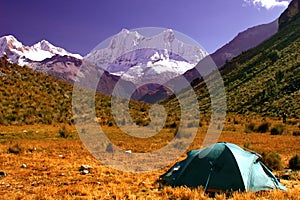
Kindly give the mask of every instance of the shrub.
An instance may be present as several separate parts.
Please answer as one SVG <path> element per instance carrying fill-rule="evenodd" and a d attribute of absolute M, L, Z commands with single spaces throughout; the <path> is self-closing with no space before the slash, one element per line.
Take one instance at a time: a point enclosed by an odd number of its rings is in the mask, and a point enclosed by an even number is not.
<path fill-rule="evenodd" d="M 136 121 L 136 125 L 141 126 L 146 126 L 150 124 L 150 120 L 146 119 L 138 118 Z M 110 125 L 112 126 L 115 124 Z"/>
<path fill-rule="evenodd" d="M 187 123 L 187 128 L 197 127 L 200 126 L 201 127 L 202 126 L 201 122 L 198 121 L 198 120 L 194 120 Z"/>
<path fill-rule="evenodd" d="M 239 124 L 239 121 L 234 118 L 233 123 L 235 124 Z"/>
<path fill-rule="evenodd" d="M 65 128 L 67 127 L 63 126 L 59 129 L 59 136 L 62 138 L 67 138 L 72 137 L 72 135 L 70 131 Z"/>
<path fill-rule="evenodd" d="M 22 153 L 23 151 L 23 149 L 18 145 L 20 144 L 16 144 L 13 146 L 8 148 L 7 152 L 9 153 L 18 154 Z"/>
<path fill-rule="evenodd" d="M 295 131 L 297 130 L 293 131 L 293 136 L 300 136 L 300 131 Z"/>
<path fill-rule="evenodd" d="M 108 124 L 109 128 L 110 127 L 114 126 L 114 123 L 110 121 Z M 138 122 L 137 125 L 139 125 Z"/>
<path fill-rule="evenodd" d="M 274 126 L 271 130 L 271 135 L 282 135 L 283 131 L 284 131 L 284 127 L 281 125 L 278 125 Z"/>
<path fill-rule="evenodd" d="M 177 131 L 179 132 L 175 131 L 177 132 L 176 135 L 178 139 L 183 138 L 190 138 L 192 135 L 193 134 L 188 131 L 179 131 L 181 132 Z"/>
<path fill-rule="evenodd" d="M 185 149 L 185 146 L 183 142 L 179 141 L 173 144 L 173 148 L 178 149 Z"/>
<path fill-rule="evenodd" d="M 167 124 L 166 127 L 169 128 L 176 128 L 177 127 L 177 123 L 175 122 L 170 123 L 172 124 Z"/>
<path fill-rule="evenodd" d="M 289 168 L 295 170 L 300 170 L 300 156 L 298 155 L 297 155 L 293 157 L 289 160 Z"/>
<path fill-rule="evenodd" d="M 264 122 L 258 126 L 257 131 L 257 132 L 262 133 L 266 133 L 269 129 L 270 124 L 268 122 Z"/>
<path fill-rule="evenodd" d="M 249 142 L 245 142 L 244 145 L 243 145 L 245 149 L 250 149 L 250 143 Z"/>
<path fill-rule="evenodd" d="M 261 159 L 264 164 L 268 167 L 273 170 L 279 170 L 283 169 L 283 166 L 281 158 L 279 154 L 274 152 L 270 152 L 272 153 L 262 153 L 262 157 Z"/>
<path fill-rule="evenodd" d="M 249 123 L 251 124 L 247 124 L 245 130 L 246 133 L 255 132 L 256 128 L 255 124 L 253 123 Z"/>

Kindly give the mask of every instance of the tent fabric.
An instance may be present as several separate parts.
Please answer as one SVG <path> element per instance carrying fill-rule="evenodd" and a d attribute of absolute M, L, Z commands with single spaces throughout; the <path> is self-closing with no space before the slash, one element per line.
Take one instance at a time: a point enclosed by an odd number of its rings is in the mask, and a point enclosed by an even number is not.
<path fill-rule="evenodd" d="M 272 173 L 263 163 L 259 161 L 259 155 L 252 152 L 245 151 L 236 145 L 229 143 L 217 143 L 206 148 L 198 150 L 193 150 L 187 153 L 187 159 L 177 163 L 161 176 L 161 178 L 172 186 L 183 186 L 194 187 L 203 186 L 206 191 L 252 191 L 256 192 L 261 190 L 278 189 L 286 190 L 286 188 L 280 184 L 277 178 Z"/>

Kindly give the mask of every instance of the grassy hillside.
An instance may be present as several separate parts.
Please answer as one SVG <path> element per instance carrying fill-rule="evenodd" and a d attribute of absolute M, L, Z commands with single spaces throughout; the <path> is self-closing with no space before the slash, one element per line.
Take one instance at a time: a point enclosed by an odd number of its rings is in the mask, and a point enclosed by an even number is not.
<path fill-rule="evenodd" d="M 11 64 L 5 58 L 0 58 L 0 124 L 5 125 L 46 124 L 51 124 L 64 123 L 71 124 L 73 123 L 72 102 L 72 94 L 73 86 L 68 83 L 32 70 L 26 67 L 21 67 L 15 64 Z M 105 125 L 114 125 L 115 123 L 110 111 L 110 97 L 98 93 L 95 98 L 98 121 Z M 145 124 L 149 123 L 147 104 L 131 101 L 130 105 L 131 111 L 135 121 L 141 124 Z"/>
<path fill-rule="evenodd" d="M 300 113 L 300 23 L 300 15 L 298 14 L 291 22 L 284 27 L 275 35 L 257 47 L 243 53 L 224 65 L 221 71 L 225 87 L 227 99 L 227 109 L 229 113 L 236 113 L 246 115 L 255 115 L 279 117 L 283 112 L 287 113 L 289 117 L 299 117 Z M 204 82 L 199 82 L 193 85 L 198 97 L 200 109 L 203 113 L 210 112 L 210 98 L 208 91 Z M 188 92 L 185 92 L 186 101 L 190 101 Z M 172 99 L 169 99 L 169 104 L 172 104 Z M 178 106 L 174 103 L 172 107 Z"/>
<path fill-rule="evenodd" d="M 283 28 L 274 36 L 257 47 L 244 53 L 225 65 L 222 71 L 224 82 L 226 87 L 228 102 L 228 110 L 232 112 L 237 112 L 242 114 L 257 113 L 264 115 L 279 115 L 284 112 L 291 116 L 299 116 L 300 112 L 300 50 L 300 15 L 298 15 L 291 23 Z"/>
<path fill-rule="evenodd" d="M 0 96 L 1 100 L 0 105 L 1 110 L 0 117 L 0 124 L 19 124 L 17 125 L 25 124 L 44 123 L 42 124 L 63 123 L 71 122 L 72 116 L 70 107 L 71 103 L 72 89 L 71 85 L 53 78 L 44 75 L 36 72 L 25 67 L 21 67 L 15 64 L 12 64 L 1 58 L 0 63 L 1 78 L 0 76 Z"/>

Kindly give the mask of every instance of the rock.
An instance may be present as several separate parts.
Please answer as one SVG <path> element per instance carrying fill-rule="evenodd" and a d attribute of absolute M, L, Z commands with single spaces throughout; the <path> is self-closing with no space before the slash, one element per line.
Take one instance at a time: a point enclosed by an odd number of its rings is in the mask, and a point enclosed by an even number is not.
<path fill-rule="evenodd" d="M 292 0 L 289 5 L 287 9 L 281 14 L 278 21 L 279 25 L 279 29 L 281 29 L 293 19 L 300 11 L 300 0 Z"/>
<path fill-rule="evenodd" d="M 280 177 L 284 180 L 290 180 L 291 178 L 291 174 L 284 174 Z"/>
<path fill-rule="evenodd" d="M 130 150 L 126 150 L 125 153 L 131 154 L 133 152 Z"/>
<path fill-rule="evenodd" d="M 59 154 L 58 157 L 63 158 L 64 158 L 66 157 L 61 154 Z"/>
<path fill-rule="evenodd" d="M 79 169 L 79 170 L 83 176 L 84 175 L 91 173 L 90 172 L 90 170 L 94 167 L 92 167 L 88 165 L 81 165 Z"/>
<path fill-rule="evenodd" d="M 286 173 L 292 173 L 292 169 L 288 169 L 287 168 Z"/>
<path fill-rule="evenodd" d="M 37 150 L 37 149 L 38 148 L 34 147 L 27 150 L 31 153 Z"/>
<path fill-rule="evenodd" d="M 7 74 L 6 74 L 2 72 L 0 72 L 0 77 L 7 77 Z"/>
<path fill-rule="evenodd" d="M 92 169 L 94 167 L 92 167 L 88 165 L 81 165 L 79 169 L 79 171 L 88 170 Z"/>
<path fill-rule="evenodd" d="M 6 172 L 0 171 L 0 178 L 8 176 L 8 174 Z"/>
<path fill-rule="evenodd" d="M 82 170 L 81 173 L 83 175 L 89 174 L 91 172 L 88 170 Z"/>
<path fill-rule="evenodd" d="M 291 169 L 287 169 L 284 173 L 284 174 L 281 175 L 281 178 L 284 180 L 289 180 L 293 179 L 293 171 Z"/>
<path fill-rule="evenodd" d="M 110 153 L 114 153 L 114 151 L 112 143 L 109 143 L 106 148 L 106 152 Z"/>
<path fill-rule="evenodd" d="M 27 168 L 27 165 L 23 163 L 21 166 L 21 168 Z"/>

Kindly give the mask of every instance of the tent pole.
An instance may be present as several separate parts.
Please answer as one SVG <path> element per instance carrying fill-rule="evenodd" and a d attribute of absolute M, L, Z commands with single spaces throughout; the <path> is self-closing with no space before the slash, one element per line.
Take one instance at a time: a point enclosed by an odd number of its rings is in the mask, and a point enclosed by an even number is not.
<path fill-rule="evenodd" d="M 204 192 L 206 192 L 208 185 L 208 184 L 210 180 L 211 174 L 213 170 L 213 167 L 211 167 L 210 172 L 205 185 Z"/>

